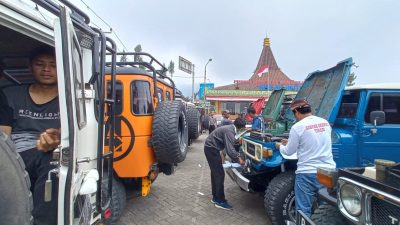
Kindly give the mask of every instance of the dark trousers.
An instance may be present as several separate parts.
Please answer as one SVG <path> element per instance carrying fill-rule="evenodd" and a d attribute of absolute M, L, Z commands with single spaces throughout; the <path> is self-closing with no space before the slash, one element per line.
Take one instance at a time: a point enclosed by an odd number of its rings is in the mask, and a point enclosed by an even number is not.
<path fill-rule="evenodd" d="M 213 133 L 211 132 L 213 131 L 217 128 L 216 127 L 215 125 L 210 125 L 209 128 L 209 134 Z"/>
<path fill-rule="evenodd" d="M 34 218 L 34 225 L 53 225 L 57 224 L 57 216 L 58 182 L 58 178 L 52 173 L 52 198 L 50 202 L 45 202 L 44 199 L 45 187 L 45 183 L 48 178 L 48 172 L 56 166 L 49 165 L 52 160 L 52 152 L 43 153 L 36 150 L 36 148 L 21 152 L 20 154 L 24 162 L 31 181 L 31 191 L 33 195 L 33 209 L 32 214 Z"/>
<path fill-rule="evenodd" d="M 205 147 L 204 149 L 205 155 L 209 165 L 211 172 L 211 182 L 213 199 L 217 201 L 218 202 L 222 202 L 226 201 L 224 191 L 224 180 L 225 174 L 224 170 L 222 166 L 222 160 L 220 155 L 220 151 L 216 149 L 210 148 Z"/>

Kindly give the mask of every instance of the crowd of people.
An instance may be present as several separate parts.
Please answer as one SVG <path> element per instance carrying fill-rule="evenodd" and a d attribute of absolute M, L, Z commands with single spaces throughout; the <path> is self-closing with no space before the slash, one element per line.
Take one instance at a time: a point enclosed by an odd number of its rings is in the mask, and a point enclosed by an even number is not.
<path fill-rule="evenodd" d="M 290 107 L 297 121 L 290 130 L 289 139 L 283 139 L 279 142 L 275 144 L 275 148 L 283 154 L 288 155 L 297 154 L 298 159 L 294 189 L 295 195 L 296 210 L 300 210 L 307 216 L 311 217 L 312 206 L 317 194 L 318 190 L 323 187 L 316 178 L 317 168 L 327 168 L 331 169 L 337 167 L 333 159 L 331 143 L 331 128 L 329 124 L 325 119 L 312 115 L 311 105 L 304 99 L 300 99 L 292 102 Z M 242 129 L 246 129 L 246 122 L 242 117 L 238 117 L 233 123 L 229 119 L 229 112 L 223 111 L 224 118 L 221 122 L 221 126 L 210 132 L 206 140 L 204 147 L 204 151 L 211 171 L 212 203 L 218 208 L 230 210 L 232 207 L 225 198 L 224 189 L 224 173 L 222 164 L 224 163 L 224 152 L 228 155 L 233 162 L 238 162 L 242 167 L 245 163 L 243 156 L 234 148 L 235 134 L 239 133 Z M 250 129 L 254 131 L 268 132 L 266 124 L 262 116 L 257 115 L 253 107 L 249 107 L 247 113 L 252 120 Z"/>
<path fill-rule="evenodd" d="M 49 163 L 52 159 L 52 151 L 60 144 L 60 118 L 55 53 L 53 47 L 44 47 L 34 51 L 31 56 L 29 67 L 32 73 L 34 81 L 31 85 L 14 86 L 0 91 L 0 128 L 15 142 L 16 150 L 21 156 L 25 164 L 30 177 L 34 203 L 34 224 L 57 224 L 57 204 L 58 182 L 56 176 L 51 180 L 54 182 L 51 201 L 44 201 L 44 187 L 50 170 L 55 167 Z M 317 181 L 316 174 L 317 168 L 336 168 L 333 160 L 331 144 L 331 127 L 325 119 L 312 115 L 311 106 L 306 100 L 301 99 L 292 102 L 290 107 L 297 121 L 290 130 L 289 137 L 276 144 L 275 148 L 285 155 L 297 154 L 298 159 L 294 189 L 296 201 L 296 209 L 302 211 L 310 217 L 312 205 L 317 192 L 323 186 Z M 212 202 L 217 208 L 232 209 L 225 197 L 224 188 L 225 173 L 223 167 L 225 153 L 234 162 L 245 165 L 245 160 L 235 147 L 235 135 L 245 129 L 264 132 L 269 131 L 262 116 L 256 114 L 254 107 L 249 107 L 247 112 L 251 120 L 251 128 L 246 128 L 246 121 L 243 117 L 239 117 L 232 121 L 228 111 L 222 111 L 222 119 L 218 121 L 213 111 L 210 115 L 210 121 L 209 134 L 204 145 L 204 152 L 211 171 Z"/>

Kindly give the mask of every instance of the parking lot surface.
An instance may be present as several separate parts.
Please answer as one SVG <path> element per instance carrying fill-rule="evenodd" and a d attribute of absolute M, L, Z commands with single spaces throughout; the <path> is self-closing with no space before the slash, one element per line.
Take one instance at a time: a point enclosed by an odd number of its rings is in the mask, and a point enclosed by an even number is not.
<path fill-rule="evenodd" d="M 225 179 L 225 194 L 227 199 L 233 206 L 233 210 L 225 210 L 216 208 L 210 201 L 211 195 L 210 171 L 204 154 L 203 147 L 207 134 L 203 134 L 189 146 L 186 160 L 178 165 L 176 172 L 170 176 L 160 174 L 152 187 L 150 194 L 146 197 L 138 197 L 134 194 L 128 193 L 127 205 L 118 225 L 126 225 L 130 224 L 145 225 L 163 224 L 167 225 L 172 224 L 210 224 L 214 225 L 218 224 L 257 225 L 266 225 L 270 224 L 264 210 L 262 194 L 256 193 L 249 193 L 242 191 L 226 174 Z"/>

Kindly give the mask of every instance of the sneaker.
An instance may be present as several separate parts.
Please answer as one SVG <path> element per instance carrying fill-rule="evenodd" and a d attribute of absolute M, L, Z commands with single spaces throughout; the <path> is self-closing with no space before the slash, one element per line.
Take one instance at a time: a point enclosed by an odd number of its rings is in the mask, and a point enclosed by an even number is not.
<path fill-rule="evenodd" d="M 211 199 L 211 203 L 216 204 L 217 202 L 217 201 L 214 197 Z"/>
<path fill-rule="evenodd" d="M 226 201 L 222 202 L 217 202 L 215 203 L 215 207 L 227 210 L 231 210 L 234 208 Z"/>

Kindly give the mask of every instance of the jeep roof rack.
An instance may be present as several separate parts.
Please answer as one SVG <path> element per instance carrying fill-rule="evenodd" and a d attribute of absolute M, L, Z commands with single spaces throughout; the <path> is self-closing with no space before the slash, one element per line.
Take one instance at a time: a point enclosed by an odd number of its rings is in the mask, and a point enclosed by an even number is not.
<path fill-rule="evenodd" d="M 151 54 L 143 52 L 120 52 L 116 54 L 122 56 L 134 56 L 135 60 L 133 61 L 124 61 L 116 62 L 117 68 L 127 67 L 128 66 L 138 68 L 144 67 L 144 71 L 153 73 L 153 79 L 155 83 L 158 79 L 163 80 L 168 80 L 175 91 L 175 83 L 170 77 L 166 76 L 166 72 L 168 69 L 160 62 L 156 59 Z M 157 85 L 154 85 L 154 97 L 156 97 L 157 93 Z M 136 60 L 136 56 L 137 57 L 141 57 L 144 56 L 141 61 Z M 105 65 L 109 66 L 111 65 L 108 61 Z M 174 99 L 176 94 L 176 93 L 174 90 L 173 96 Z M 159 67 L 161 69 L 156 70 L 155 66 Z"/>

